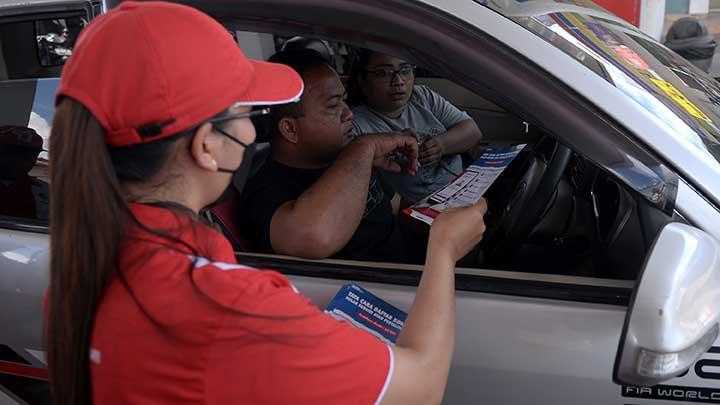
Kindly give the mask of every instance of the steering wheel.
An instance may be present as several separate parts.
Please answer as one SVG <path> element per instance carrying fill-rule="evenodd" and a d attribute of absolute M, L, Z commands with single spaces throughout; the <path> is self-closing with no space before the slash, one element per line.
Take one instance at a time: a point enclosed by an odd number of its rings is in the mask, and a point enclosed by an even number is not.
<path fill-rule="evenodd" d="M 488 229 L 482 247 L 486 262 L 500 262 L 505 260 L 530 234 L 535 226 L 539 223 L 555 194 L 559 182 L 570 160 L 572 153 L 571 149 L 561 144 L 556 138 L 547 135 L 542 138 L 529 150 L 523 151 L 507 169 L 507 175 L 502 175 L 506 180 L 488 195 L 489 207 Z"/>

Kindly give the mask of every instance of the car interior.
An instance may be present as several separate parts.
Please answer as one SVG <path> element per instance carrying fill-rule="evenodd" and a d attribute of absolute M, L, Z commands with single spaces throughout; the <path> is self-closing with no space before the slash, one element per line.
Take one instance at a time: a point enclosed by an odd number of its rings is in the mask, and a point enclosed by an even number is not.
<path fill-rule="evenodd" d="M 530 124 L 512 112 L 450 80 L 434 74 L 418 64 L 415 83 L 426 85 L 472 117 L 483 132 L 483 142 L 462 158 L 466 166 L 487 146 L 528 144 L 487 192 L 489 211 L 486 220 L 488 228 L 483 241 L 478 248 L 460 262 L 463 267 L 617 279 L 635 279 L 657 232 L 669 221 L 678 220 L 649 202 L 640 194 L 587 158 L 575 152 L 538 126 Z M 237 194 L 209 211 L 211 217 L 241 252 L 253 252 L 253 242 L 244 236 L 238 225 Z M 249 57 L 266 59 L 288 42 L 299 41 L 297 37 L 238 31 L 234 35 Z M 352 60 L 353 45 L 324 39 L 325 53 L 345 82 Z M 270 145 L 264 142 L 254 160 L 252 172 L 256 172 L 270 153 Z M 315 50 L 320 39 L 309 41 L 303 41 Z M 418 226 L 419 232 L 428 232 L 423 224 Z"/>

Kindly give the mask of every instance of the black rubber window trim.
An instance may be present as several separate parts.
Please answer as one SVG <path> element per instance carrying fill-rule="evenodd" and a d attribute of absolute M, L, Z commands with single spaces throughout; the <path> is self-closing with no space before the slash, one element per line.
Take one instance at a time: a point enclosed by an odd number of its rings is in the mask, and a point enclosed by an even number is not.
<path fill-rule="evenodd" d="M 12 230 L 19 231 L 43 234 L 49 234 L 49 226 L 47 221 L 29 219 L 5 216 L 0 215 L 0 229 Z"/>
<path fill-rule="evenodd" d="M 565 283 L 463 274 L 456 274 L 456 291 L 462 291 L 544 299 L 612 305 L 627 307 L 633 288 Z M 237 257 L 239 263 L 256 268 L 274 270 L 288 276 L 298 276 L 316 278 L 377 283 L 406 286 L 417 286 L 422 272 L 414 270 L 401 270 L 362 266 L 355 266 L 348 264 L 327 263 L 297 259 L 257 255 L 245 255 L 238 252 Z"/>

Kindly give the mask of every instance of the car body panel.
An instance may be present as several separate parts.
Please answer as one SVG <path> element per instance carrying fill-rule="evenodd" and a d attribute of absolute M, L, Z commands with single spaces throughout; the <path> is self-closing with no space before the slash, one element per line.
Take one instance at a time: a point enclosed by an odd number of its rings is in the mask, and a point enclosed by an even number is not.
<path fill-rule="evenodd" d="M 456 347 L 445 397 L 445 403 L 523 404 L 530 402 L 540 404 L 567 404 L 580 402 L 595 405 L 607 405 L 618 399 L 618 387 L 610 381 L 615 352 L 626 311 L 622 306 L 574 303 L 468 292 L 462 291 L 456 295 L 457 327 Z M 321 307 L 327 304 L 344 282 L 340 280 L 319 279 L 293 276 L 292 280 L 296 287 Z M 412 303 L 415 287 L 363 282 L 362 286 L 406 312 Z"/>
<path fill-rule="evenodd" d="M 0 233 L 0 267 L 1 271 L 0 284 L 0 294 L 4 310 L 0 312 L 0 324 L 13 326 L 0 329 L 0 344 L 4 344 L 9 346 L 29 363 L 36 366 L 44 366 L 42 362 L 28 350 L 43 350 L 42 333 L 42 310 L 42 306 L 45 288 L 48 284 L 49 252 L 49 246 L 48 235 L 30 232 L 16 231 L 3 229 Z"/>

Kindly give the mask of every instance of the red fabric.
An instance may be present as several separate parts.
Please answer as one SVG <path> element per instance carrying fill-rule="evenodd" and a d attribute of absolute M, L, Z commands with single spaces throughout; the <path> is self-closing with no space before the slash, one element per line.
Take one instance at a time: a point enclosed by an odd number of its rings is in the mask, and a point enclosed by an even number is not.
<path fill-rule="evenodd" d="M 245 57 L 227 30 L 210 17 L 192 8 L 177 4 L 151 1 L 143 2 L 127 1 L 107 13 L 96 18 L 83 30 L 69 60 L 64 66 L 56 101 L 65 96 L 73 98 L 88 108 L 106 130 L 106 142 L 113 146 L 123 146 L 156 140 L 185 130 L 212 117 L 239 101 L 247 105 L 263 105 L 285 103 L 299 99 L 303 86 L 300 76 L 287 66 L 251 60 Z M 141 137 L 138 128 L 157 123 L 156 133 Z"/>
<path fill-rule="evenodd" d="M 255 250 L 251 240 L 245 237 L 241 231 L 240 222 L 240 201 L 239 194 L 233 186 L 228 192 L 230 195 L 223 201 L 211 208 L 209 212 L 213 215 L 213 220 L 219 224 L 224 234 L 235 247 L 241 251 L 248 251 Z"/>
<path fill-rule="evenodd" d="M 150 227 L 168 230 L 198 250 L 194 266 L 188 248 L 139 231 L 133 232 L 121 249 L 120 267 L 128 282 L 134 298 L 118 279 L 112 282 L 103 298 L 96 315 L 90 355 L 94 402 L 100 404 L 278 404 L 283 403 L 316 404 L 370 404 L 376 401 L 383 390 L 391 368 L 392 356 L 389 347 L 372 336 L 350 325 L 327 316 L 296 291 L 287 278 L 273 271 L 262 271 L 235 264 L 233 252 L 228 242 L 216 231 L 177 216 L 162 208 L 135 204 L 133 211 L 139 220 Z"/>
<path fill-rule="evenodd" d="M 594 0 L 595 3 L 626 20 L 635 26 L 639 26 L 641 5 L 640 0 Z"/>

